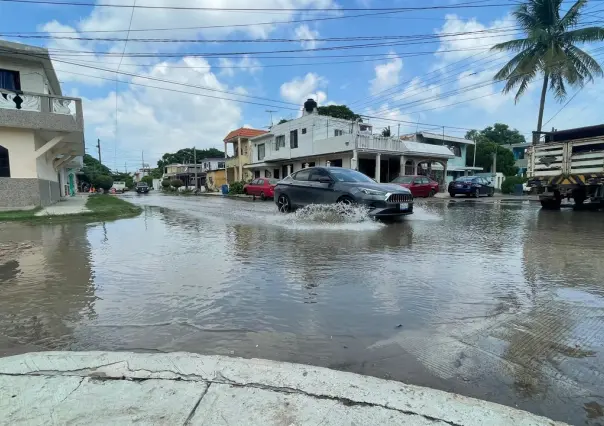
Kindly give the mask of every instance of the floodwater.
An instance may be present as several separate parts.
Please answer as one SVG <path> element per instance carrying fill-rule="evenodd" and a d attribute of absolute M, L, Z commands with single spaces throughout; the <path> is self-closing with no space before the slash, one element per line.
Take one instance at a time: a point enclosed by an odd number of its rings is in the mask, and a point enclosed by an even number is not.
<path fill-rule="evenodd" d="M 535 203 L 419 201 L 415 214 L 397 223 L 383 224 L 368 220 L 361 211 L 342 216 L 320 210 L 284 216 L 277 214 L 273 203 L 239 201 L 217 197 L 172 197 L 155 194 L 128 198 L 145 206 L 140 218 L 91 224 L 77 223 L 50 225 L 0 224 L 0 298 L 0 355 L 36 350 L 82 350 L 183 351 L 280 360 L 312 364 L 446 390 L 505 404 L 574 424 L 604 424 L 604 260 L 602 247 L 604 224 L 602 213 L 541 211 Z"/>

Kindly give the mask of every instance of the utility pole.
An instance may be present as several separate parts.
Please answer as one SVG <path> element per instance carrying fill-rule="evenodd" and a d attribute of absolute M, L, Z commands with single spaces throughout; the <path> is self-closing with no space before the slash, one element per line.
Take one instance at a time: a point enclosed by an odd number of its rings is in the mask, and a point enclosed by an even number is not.
<path fill-rule="evenodd" d="M 142 171 L 144 174 L 144 151 L 141 151 L 142 167 Z"/>
<path fill-rule="evenodd" d="M 99 163 L 102 163 L 101 156 L 101 148 L 100 139 L 97 139 L 97 146 Z"/>
<path fill-rule="evenodd" d="M 198 189 L 198 179 L 197 168 L 196 153 L 196 149 L 194 146 L 193 149 L 194 165 L 195 169 L 194 173 L 195 177 L 195 186 L 196 192 Z"/>
<path fill-rule="evenodd" d="M 400 122 L 398 125 L 398 128 L 397 135 L 400 140 Z"/>
<path fill-rule="evenodd" d="M 125 173 L 127 174 L 127 164 L 125 161 L 124 165 L 125 169 Z"/>
<path fill-rule="evenodd" d="M 474 137 L 474 146 L 473 163 L 473 167 L 477 167 L 475 165 L 476 159 L 477 143 L 477 139 L 478 138 Z"/>

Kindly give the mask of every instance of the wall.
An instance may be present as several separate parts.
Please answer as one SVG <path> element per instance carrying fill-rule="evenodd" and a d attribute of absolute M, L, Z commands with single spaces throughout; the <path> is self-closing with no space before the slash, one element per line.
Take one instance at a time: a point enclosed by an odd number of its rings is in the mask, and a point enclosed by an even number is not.
<path fill-rule="evenodd" d="M 226 184 L 226 170 L 217 170 L 215 171 L 208 172 L 206 179 L 207 184 L 210 189 L 220 189 L 221 185 Z M 210 182 L 211 179 L 211 184 Z"/>
<path fill-rule="evenodd" d="M 46 154 L 41 156 L 36 159 L 37 177 L 41 179 L 58 182 L 58 173 L 54 168 L 52 163 L 52 159 L 48 160 L 49 155 Z M 48 142 L 36 135 L 34 137 L 35 144 L 35 148 L 38 149 Z"/>
<path fill-rule="evenodd" d="M 292 173 L 302 169 L 305 163 L 310 162 L 315 162 L 314 166 L 326 166 L 328 161 L 338 159 L 342 159 L 342 168 L 351 168 L 351 161 L 353 156 L 351 151 L 348 152 L 338 153 L 325 156 L 310 158 L 303 161 L 288 161 L 276 162 L 268 167 L 259 167 L 250 169 L 252 174 L 256 171 L 260 171 L 260 177 L 270 177 L 274 177 L 274 170 L 277 169 L 281 170 L 284 165 L 291 164 L 293 165 L 292 169 Z M 280 180 L 286 177 L 280 173 Z M 265 175 L 267 171 L 270 172 L 270 176 Z"/>
<path fill-rule="evenodd" d="M 59 183 L 33 178 L 0 178 L 0 211 L 6 210 L 30 209 L 39 206 L 46 206 L 57 202 L 60 198 L 60 192 Z"/>
<path fill-rule="evenodd" d="M 34 132 L 26 130 L 6 128 L 0 128 L 0 145 L 4 146 L 9 152 L 9 161 L 12 178 L 38 178 L 35 156 Z"/>
<path fill-rule="evenodd" d="M 11 58 L 7 58 L 0 56 L 0 68 L 20 72 L 21 90 L 25 92 L 41 93 L 52 92 L 42 64 L 28 61 L 21 61 Z"/>

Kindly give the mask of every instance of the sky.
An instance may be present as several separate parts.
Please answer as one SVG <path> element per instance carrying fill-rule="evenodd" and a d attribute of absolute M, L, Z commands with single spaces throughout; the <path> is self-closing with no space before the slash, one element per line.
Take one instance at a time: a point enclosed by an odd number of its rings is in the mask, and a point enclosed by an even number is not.
<path fill-rule="evenodd" d="M 83 98 L 86 151 L 96 157 L 96 141 L 100 138 L 103 162 L 112 169 L 132 172 L 144 162 L 154 166 L 162 154 L 189 147 L 225 149 L 222 141 L 229 131 L 243 126 L 267 130 L 272 122 L 299 117 L 303 101 L 312 96 L 320 105 L 345 104 L 379 130 L 389 125 L 393 134 L 429 130 L 461 137 L 470 129 L 481 129 L 500 121 L 516 128 L 528 138 L 536 126 L 541 82 L 536 80 L 517 104 L 513 93 L 501 94 L 502 84 L 492 79 L 510 55 L 489 50 L 493 44 L 523 36 L 511 15 L 517 3 L 507 0 L 272 0 L 72 0 L 87 5 L 18 3 L 0 0 L 0 38 L 48 48 L 65 95 Z M 561 103 L 552 96 L 547 97 L 543 128 L 561 129 L 603 123 L 604 81 L 600 79 L 580 90 L 568 89 L 568 97 Z M 583 20 L 587 25 L 604 22 L 604 1 L 589 0 Z M 583 47 L 602 62 L 601 44 Z M 266 9 L 260 10 L 223 10 L 227 8 Z M 421 8 L 417 10 L 392 10 L 405 7 Z M 109 4 L 140 7 L 105 7 Z"/>

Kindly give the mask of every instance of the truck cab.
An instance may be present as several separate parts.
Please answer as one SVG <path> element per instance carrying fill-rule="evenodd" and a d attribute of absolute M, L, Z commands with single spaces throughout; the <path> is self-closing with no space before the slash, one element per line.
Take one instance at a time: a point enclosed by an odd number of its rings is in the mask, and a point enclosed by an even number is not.
<path fill-rule="evenodd" d="M 552 209 L 559 209 L 563 199 L 573 199 L 575 206 L 580 206 L 587 202 L 590 207 L 599 208 L 604 207 L 604 125 L 599 125 L 545 133 L 544 142 L 532 146 L 527 150 L 529 186 L 539 188 L 541 204 L 543 208 Z"/>

